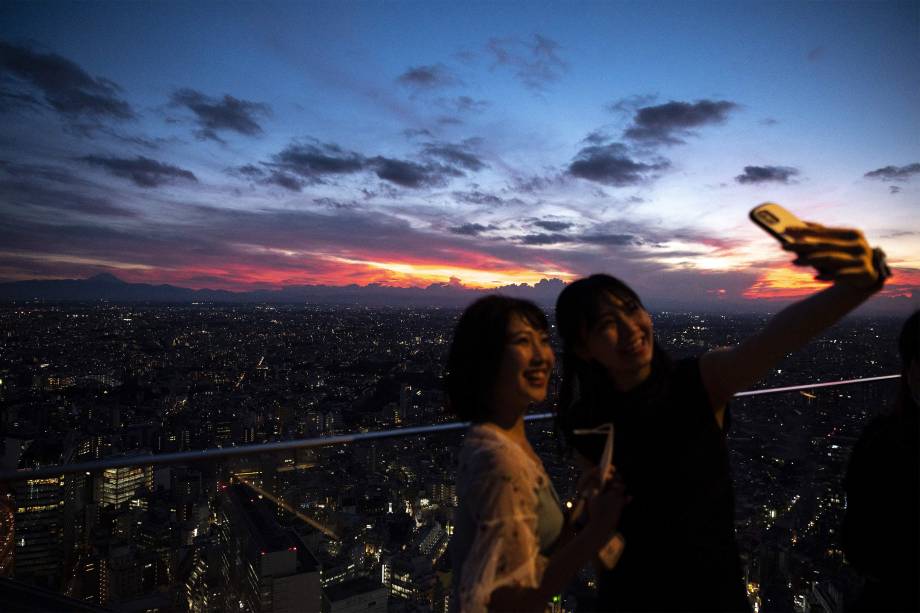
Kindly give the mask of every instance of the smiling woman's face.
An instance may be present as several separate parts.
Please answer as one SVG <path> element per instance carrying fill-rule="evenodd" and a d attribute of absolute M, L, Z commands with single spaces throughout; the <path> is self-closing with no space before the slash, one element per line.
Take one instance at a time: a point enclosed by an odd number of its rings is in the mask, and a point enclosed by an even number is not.
<path fill-rule="evenodd" d="M 583 341 L 578 352 L 584 360 L 592 360 L 602 365 L 616 384 L 628 386 L 645 379 L 650 372 L 654 345 L 651 316 L 637 301 L 607 294 L 600 308 L 596 322 L 584 334 Z"/>
<path fill-rule="evenodd" d="M 524 318 L 515 314 L 509 322 L 504 350 L 495 387 L 495 402 L 500 406 L 525 410 L 530 404 L 545 400 L 549 378 L 554 365 L 555 359 L 550 343 L 548 331 L 535 328 Z"/>

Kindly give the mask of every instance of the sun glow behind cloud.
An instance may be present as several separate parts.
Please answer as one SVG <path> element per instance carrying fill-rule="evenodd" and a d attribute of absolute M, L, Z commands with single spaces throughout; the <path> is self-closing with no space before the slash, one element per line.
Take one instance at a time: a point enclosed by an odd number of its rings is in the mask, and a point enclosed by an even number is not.
<path fill-rule="evenodd" d="M 507 285 L 524 283 L 533 285 L 543 279 L 558 278 L 565 280 L 574 279 L 576 275 L 562 270 L 533 270 L 510 267 L 486 270 L 468 267 L 445 264 L 430 264 L 387 261 L 361 260 L 337 257 L 333 259 L 344 264 L 366 267 L 386 271 L 391 275 L 391 284 L 406 287 L 428 285 L 434 283 L 459 283 L 467 287 L 476 288 L 494 288 Z"/>

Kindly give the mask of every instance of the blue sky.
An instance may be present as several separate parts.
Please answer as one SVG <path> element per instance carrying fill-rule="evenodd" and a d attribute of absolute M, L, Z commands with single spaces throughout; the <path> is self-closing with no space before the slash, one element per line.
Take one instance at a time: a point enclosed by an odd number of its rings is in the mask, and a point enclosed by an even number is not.
<path fill-rule="evenodd" d="M 920 217 L 916 213 L 920 180 L 920 7 L 916 2 L 784 3 L 773 2 L 549 3 L 18 3 L 0 6 L 0 203 L 6 219 L 0 251 L 0 279 L 79 277 L 104 271 L 131 280 L 238 289 L 296 284 L 357 284 L 497 286 L 606 271 L 618 274 L 652 298 L 678 292 L 690 303 L 780 298 L 811 289 L 808 273 L 791 271 L 786 254 L 747 221 L 747 211 L 758 202 L 775 199 L 808 220 L 863 228 L 871 243 L 884 246 L 899 272 L 885 299 L 914 306 L 920 275 Z"/>

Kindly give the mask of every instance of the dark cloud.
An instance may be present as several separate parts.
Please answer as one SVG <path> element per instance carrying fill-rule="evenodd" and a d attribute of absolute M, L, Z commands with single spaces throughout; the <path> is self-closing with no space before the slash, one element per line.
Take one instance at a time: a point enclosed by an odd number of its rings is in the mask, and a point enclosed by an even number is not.
<path fill-rule="evenodd" d="M 263 180 L 263 183 L 271 185 L 276 185 L 288 190 L 296 192 L 300 192 L 306 183 L 303 181 L 285 172 L 273 171 L 268 177 Z"/>
<path fill-rule="evenodd" d="M 192 89 L 180 89 L 171 96 L 172 105 L 186 107 L 194 113 L 199 129 L 196 134 L 200 137 L 222 142 L 217 133 L 223 131 L 230 131 L 249 136 L 255 136 L 262 133 L 262 128 L 256 120 L 271 114 L 269 105 L 238 99 L 227 94 L 220 99 L 212 98 Z"/>
<path fill-rule="evenodd" d="M 570 244 L 575 245 L 582 244 L 611 246 L 640 245 L 644 242 L 638 237 L 631 234 L 586 234 L 582 235 L 564 234 L 556 232 L 537 234 L 526 234 L 519 240 L 526 245 L 547 245 Z"/>
<path fill-rule="evenodd" d="M 572 237 L 563 234 L 555 233 L 541 233 L 537 234 L 530 234 L 520 237 L 520 242 L 526 245 L 547 245 L 572 242 Z"/>
<path fill-rule="evenodd" d="M 735 181 L 742 184 L 756 184 L 768 182 L 790 183 L 795 176 L 799 175 L 799 170 L 792 167 L 774 166 L 745 166 L 743 174 L 736 176 Z"/>
<path fill-rule="evenodd" d="M 441 64 L 435 64 L 424 66 L 418 66 L 410 68 L 404 73 L 398 77 L 397 81 L 401 84 L 417 90 L 430 90 L 442 88 L 454 85 L 459 83 L 459 79 L 452 74 L 448 68 Z"/>
<path fill-rule="evenodd" d="M 353 209 L 357 208 L 357 204 L 353 202 L 345 202 L 329 197 L 322 197 L 318 198 L 313 198 L 313 204 L 335 210 L 340 210 Z"/>
<path fill-rule="evenodd" d="M 450 232 L 461 235 L 472 236 L 476 236 L 483 232 L 493 229 L 493 226 L 487 226 L 476 223 L 467 223 L 462 225 L 448 228 Z"/>
<path fill-rule="evenodd" d="M 642 107 L 636 111 L 632 125 L 623 133 L 626 138 L 647 143 L 673 145 L 685 142 L 678 136 L 692 135 L 691 129 L 713 124 L 723 123 L 727 118 L 729 113 L 739 106 L 729 101 L 700 100 L 692 103 L 672 101 L 659 105 Z"/>
<path fill-rule="evenodd" d="M 463 168 L 472 171 L 478 171 L 487 167 L 485 163 L 471 151 L 468 143 L 461 144 L 429 143 L 423 147 L 422 153 L 427 156 L 437 158 L 451 165 Z"/>
<path fill-rule="evenodd" d="M 335 144 L 312 141 L 292 144 L 273 156 L 270 162 L 262 163 L 273 171 L 265 181 L 298 192 L 305 184 L 322 183 L 327 176 L 372 172 L 385 181 L 402 187 L 415 188 L 443 186 L 452 178 L 464 176 L 463 170 L 475 171 L 487 167 L 471 149 L 477 142 L 474 138 L 459 144 L 439 143 L 426 143 L 421 151 L 421 155 L 428 159 L 421 162 L 381 156 L 369 157 L 359 153 L 345 150 Z M 246 174 L 240 169 L 236 169 L 237 174 Z"/>
<path fill-rule="evenodd" d="M 456 191 L 451 194 L 458 200 L 465 203 L 477 205 L 497 207 L 507 205 L 523 205 L 524 203 L 521 199 L 517 198 L 504 199 L 494 194 L 482 191 L 478 189 L 474 189 L 470 191 Z"/>
<path fill-rule="evenodd" d="M 113 81 L 100 77 L 93 77 L 72 61 L 53 53 L 42 53 L 26 47 L 0 42 L 0 72 L 17 85 L 35 88 L 40 91 L 47 105 L 68 118 L 83 117 L 119 119 L 119 120 L 135 118 L 135 113 L 129 104 L 119 97 L 120 88 Z M 36 99 L 24 91 L 5 92 L 6 103 L 17 101 L 28 104 Z"/>
<path fill-rule="evenodd" d="M 482 113 L 489 107 L 490 103 L 485 100 L 476 100 L 469 96 L 464 95 L 452 98 L 441 98 L 436 101 L 441 107 L 453 112 L 462 113 Z"/>
<path fill-rule="evenodd" d="M 343 150 L 338 145 L 326 143 L 320 143 L 314 142 L 292 144 L 273 156 L 271 165 L 277 169 L 303 178 L 312 183 L 321 182 L 323 175 L 343 175 L 357 173 L 367 168 L 368 162 L 365 157 L 357 153 Z"/>
<path fill-rule="evenodd" d="M 560 79 L 568 71 L 568 64 L 559 55 L 559 43 L 539 34 L 535 34 L 531 40 L 523 40 L 512 38 L 494 38 L 489 41 L 487 47 L 493 57 L 495 66 L 502 66 L 510 68 L 516 77 L 525 87 L 537 91 L 543 90 L 550 84 Z"/>
<path fill-rule="evenodd" d="M 0 112 L 8 112 L 20 108 L 36 108 L 42 105 L 41 101 L 33 96 L 26 93 L 11 91 L 0 89 Z"/>
<path fill-rule="evenodd" d="M 591 132 L 581 141 L 590 145 L 602 145 L 607 143 L 613 138 L 603 130 L 599 129 Z"/>
<path fill-rule="evenodd" d="M 239 176 L 251 179 L 258 179 L 265 176 L 265 172 L 263 169 L 251 164 L 248 164 L 227 170 L 231 175 Z"/>
<path fill-rule="evenodd" d="M 555 232 L 551 233 L 530 234 L 519 238 L 523 244 L 530 245 L 575 244 L 585 244 L 609 246 L 614 246 L 637 245 L 642 244 L 642 240 L 635 236 L 627 234 L 602 234 L 572 235 Z"/>
<path fill-rule="evenodd" d="M 899 167 L 891 165 L 884 167 L 865 173 L 864 177 L 883 180 L 904 181 L 909 179 L 914 175 L 920 173 L 920 163 L 914 163 Z"/>
<path fill-rule="evenodd" d="M 52 166 L 21 163 L 7 160 L 0 160 L 0 171 L 10 179 L 34 181 L 45 183 L 56 183 L 69 186 L 84 185 L 91 185 L 85 180 L 80 178 L 65 168 Z"/>
<path fill-rule="evenodd" d="M 137 185 L 144 188 L 156 187 L 170 182 L 175 179 L 179 179 L 197 182 L 196 176 L 190 171 L 165 163 L 141 156 L 133 158 L 124 158 L 93 156 L 86 156 L 79 159 L 92 165 L 98 166 L 115 176 L 128 179 Z"/>
<path fill-rule="evenodd" d="M 643 244 L 642 240 L 634 235 L 626 234 L 593 234 L 579 237 L 577 241 L 592 244 L 619 246 L 633 244 Z"/>
<path fill-rule="evenodd" d="M 403 187 L 416 188 L 445 185 L 450 178 L 463 176 L 463 173 L 449 166 L 438 164 L 422 164 L 378 156 L 369 160 L 369 164 L 379 178 Z"/>
<path fill-rule="evenodd" d="M 66 169 L 57 167 L 16 163 L 0 160 L 0 204 L 0 209 L 5 204 L 20 213 L 27 209 L 43 209 L 50 212 L 54 219 L 58 220 L 61 212 L 75 213 L 111 217 L 137 217 L 134 212 L 115 205 L 107 196 L 101 195 L 97 186 Z"/>
<path fill-rule="evenodd" d="M 566 230 L 572 227 L 573 223 L 547 220 L 539 220 L 534 222 L 534 225 L 551 232 L 558 232 Z"/>
<path fill-rule="evenodd" d="M 645 183 L 653 177 L 655 172 L 663 170 L 669 167 L 669 162 L 662 160 L 652 163 L 644 163 L 631 159 L 625 146 L 620 143 L 612 143 L 608 145 L 585 147 L 577 154 L 575 160 L 570 164 L 568 171 L 570 175 L 608 185 L 620 187 Z"/>
<path fill-rule="evenodd" d="M 300 192 L 308 182 L 289 173 L 275 169 L 268 171 L 260 167 L 253 164 L 247 164 L 242 166 L 231 168 L 224 171 L 229 175 L 246 180 L 254 181 L 262 185 L 275 185 L 294 192 Z"/>

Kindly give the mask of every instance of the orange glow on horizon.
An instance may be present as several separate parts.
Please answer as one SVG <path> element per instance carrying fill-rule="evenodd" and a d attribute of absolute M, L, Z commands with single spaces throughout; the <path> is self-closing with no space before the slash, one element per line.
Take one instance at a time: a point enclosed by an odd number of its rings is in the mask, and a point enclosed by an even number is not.
<path fill-rule="evenodd" d="M 754 283 L 741 294 L 747 299 L 787 299 L 803 297 L 829 286 L 829 282 L 815 280 L 814 273 L 795 268 L 785 267 L 769 269 L 762 273 Z M 902 297 L 911 298 L 917 295 L 918 288 L 920 288 L 920 270 L 899 268 L 893 270 L 893 276 L 887 281 L 884 289 L 880 294 L 888 297 Z"/>
<path fill-rule="evenodd" d="M 345 264 L 363 266 L 376 270 L 385 271 L 391 275 L 392 282 L 387 284 L 409 287 L 425 286 L 435 283 L 459 283 L 466 287 L 478 289 L 489 289 L 507 285 L 524 283 L 532 285 L 546 278 L 560 278 L 564 279 L 575 278 L 573 274 L 559 270 L 545 270 L 539 271 L 506 266 L 499 268 L 492 267 L 485 269 L 438 263 L 414 263 L 394 261 L 380 261 L 333 258 Z"/>
<path fill-rule="evenodd" d="M 814 274 L 803 270 L 785 267 L 766 269 L 751 286 L 742 293 L 745 298 L 754 299 L 783 299 L 801 297 L 827 287 L 830 283 L 814 280 Z"/>
<path fill-rule="evenodd" d="M 363 286 L 374 284 L 392 287 L 411 288 L 423 288 L 433 284 L 448 284 L 473 289 L 490 289 L 513 284 L 535 284 L 543 279 L 556 278 L 567 280 L 574 278 L 574 274 L 554 268 L 551 263 L 545 270 L 535 270 L 515 266 L 508 262 L 479 260 L 465 266 L 439 262 L 378 260 L 328 256 L 308 259 L 300 258 L 303 266 L 286 268 L 229 263 L 219 266 L 202 265 L 168 269 L 116 270 L 117 276 L 129 282 L 174 284 L 195 289 L 220 289 L 232 291 L 246 291 L 254 289 L 278 289 L 285 286 L 306 285 L 344 286 L 353 284 Z"/>

